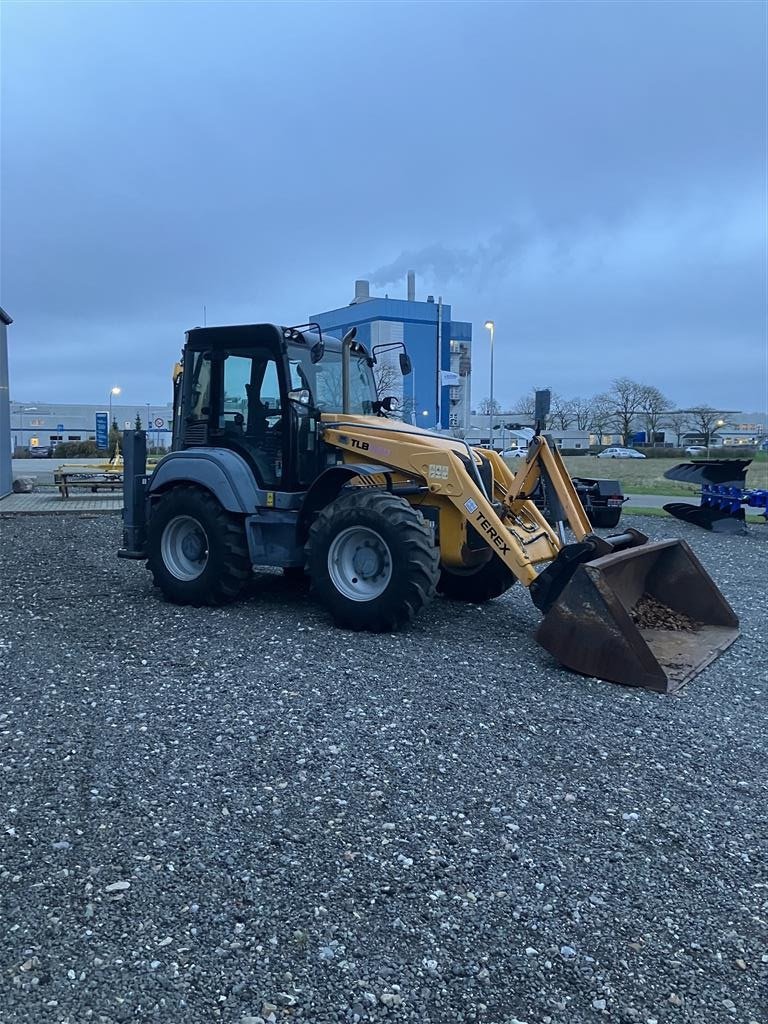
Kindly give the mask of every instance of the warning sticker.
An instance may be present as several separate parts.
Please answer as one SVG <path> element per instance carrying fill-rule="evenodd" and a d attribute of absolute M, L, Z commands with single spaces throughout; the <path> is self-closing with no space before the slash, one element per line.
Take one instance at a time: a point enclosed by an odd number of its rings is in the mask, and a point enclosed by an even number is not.
<path fill-rule="evenodd" d="M 469 498 L 464 504 L 464 506 L 470 514 L 474 513 L 477 510 L 478 506 L 473 499 Z"/>

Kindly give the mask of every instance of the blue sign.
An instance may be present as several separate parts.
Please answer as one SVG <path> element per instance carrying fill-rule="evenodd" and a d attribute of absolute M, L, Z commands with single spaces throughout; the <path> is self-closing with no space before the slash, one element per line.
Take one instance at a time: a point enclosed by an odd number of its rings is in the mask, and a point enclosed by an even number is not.
<path fill-rule="evenodd" d="M 97 447 L 101 450 L 107 450 L 109 446 L 109 418 L 107 412 L 95 413 L 95 418 L 96 426 L 95 431 Z"/>
<path fill-rule="evenodd" d="M 58 432 L 62 432 L 64 429 L 64 424 L 60 423 L 58 424 L 57 425 L 57 430 Z"/>

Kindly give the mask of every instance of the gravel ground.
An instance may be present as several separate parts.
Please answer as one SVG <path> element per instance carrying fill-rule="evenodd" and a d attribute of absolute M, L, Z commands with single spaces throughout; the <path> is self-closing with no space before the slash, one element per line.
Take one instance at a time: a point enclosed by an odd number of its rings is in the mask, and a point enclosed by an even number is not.
<path fill-rule="evenodd" d="M 687 537 L 742 618 L 743 638 L 677 698 L 633 691 L 564 673 L 531 640 L 538 613 L 521 587 L 482 609 L 436 601 L 409 632 L 394 636 L 355 635 L 334 630 L 307 595 L 266 574 L 242 604 L 212 611 L 172 607 L 158 599 L 142 566 L 116 560 L 120 524 L 117 516 L 0 517 L 0 815 L 0 1018 L 4 1023 L 162 1020 L 163 1024 L 387 1021 L 573 1024 L 592 1022 L 767 1021 L 768 889 L 766 861 L 765 604 L 768 528 L 750 528 L 748 537 L 718 537 L 670 521 L 634 520 L 653 536 Z"/>

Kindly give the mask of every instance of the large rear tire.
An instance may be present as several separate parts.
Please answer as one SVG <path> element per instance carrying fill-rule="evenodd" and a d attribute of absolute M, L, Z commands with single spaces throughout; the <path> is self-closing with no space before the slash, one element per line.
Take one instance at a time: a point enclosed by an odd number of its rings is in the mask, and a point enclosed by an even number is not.
<path fill-rule="evenodd" d="M 162 497 L 150 517 L 147 536 L 148 566 L 153 575 L 154 583 L 168 600 L 174 603 L 199 606 L 224 604 L 235 600 L 252 573 L 243 521 L 225 510 L 209 492 L 190 485 L 180 485 L 173 488 Z"/>
<path fill-rule="evenodd" d="M 437 588 L 447 599 L 480 604 L 499 597 L 516 582 L 516 577 L 494 553 L 489 561 L 476 569 L 462 570 L 442 569 Z"/>
<path fill-rule="evenodd" d="M 434 595 L 439 573 L 439 554 L 432 533 L 423 516 L 402 498 L 384 491 L 361 490 L 342 495 L 322 511 L 311 528 L 307 546 L 307 557 L 313 590 L 331 614 L 336 624 L 344 628 L 377 632 L 393 631 L 408 623 Z"/>

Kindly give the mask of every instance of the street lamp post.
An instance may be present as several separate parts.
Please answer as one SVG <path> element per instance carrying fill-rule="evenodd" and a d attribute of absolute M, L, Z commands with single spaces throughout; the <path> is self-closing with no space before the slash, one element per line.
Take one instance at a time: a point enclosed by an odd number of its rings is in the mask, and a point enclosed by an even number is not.
<path fill-rule="evenodd" d="M 109 425 L 108 429 L 111 430 L 112 428 L 113 417 L 112 416 L 112 402 L 113 396 L 117 396 L 121 393 L 121 389 L 119 386 L 115 386 L 110 389 L 109 396 Z"/>
<path fill-rule="evenodd" d="M 710 430 L 707 434 L 707 457 L 709 457 L 710 452 L 711 436 L 713 432 Z M 719 429 L 723 426 L 725 421 L 719 418 L 715 423 L 715 430 Z"/>
<path fill-rule="evenodd" d="M 108 456 L 109 458 L 109 436 L 111 432 L 113 423 L 112 404 L 113 396 L 118 396 L 121 392 L 121 387 L 117 386 L 113 386 L 110 390 L 109 395 L 109 411 L 108 434 L 108 443 L 107 448 Z M 118 455 L 116 451 L 115 456 Z"/>
<path fill-rule="evenodd" d="M 494 411 L 494 334 L 495 326 L 494 321 L 490 320 L 485 322 L 484 327 L 490 331 L 490 386 L 489 409 L 489 427 L 490 447 L 493 451 L 493 433 Z"/>

